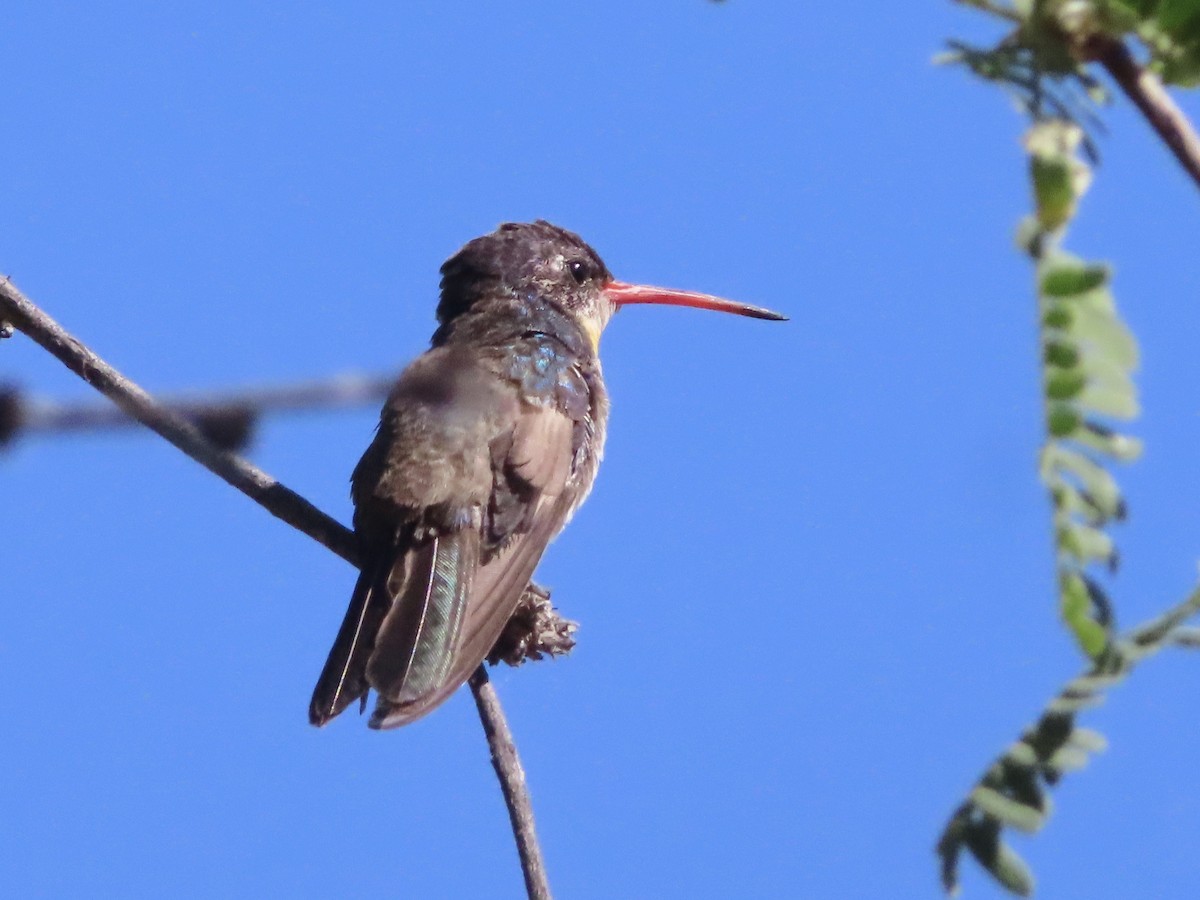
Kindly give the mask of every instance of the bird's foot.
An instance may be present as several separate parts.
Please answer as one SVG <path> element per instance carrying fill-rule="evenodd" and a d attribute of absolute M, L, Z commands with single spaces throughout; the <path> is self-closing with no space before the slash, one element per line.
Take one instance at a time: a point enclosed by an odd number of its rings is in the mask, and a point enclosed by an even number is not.
<path fill-rule="evenodd" d="M 518 666 L 528 660 L 539 660 L 548 655 L 552 657 L 568 654 L 575 645 L 574 633 L 578 630 L 578 623 L 560 616 L 551 603 L 549 591 L 531 582 L 522 595 L 516 608 L 486 660 L 493 665 L 503 662 L 512 666 Z"/>

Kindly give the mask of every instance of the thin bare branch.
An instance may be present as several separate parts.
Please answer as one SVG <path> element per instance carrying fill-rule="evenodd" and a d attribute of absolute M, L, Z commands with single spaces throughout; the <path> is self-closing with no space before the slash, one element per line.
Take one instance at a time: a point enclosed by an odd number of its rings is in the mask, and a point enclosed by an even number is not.
<path fill-rule="evenodd" d="M 155 402 L 151 396 L 101 359 L 26 298 L 7 278 L 0 278 L 0 318 L 24 333 L 135 419 L 158 434 L 215 474 L 257 502 L 269 512 L 320 543 L 353 564 L 358 564 L 358 549 L 352 532 L 255 466 L 238 457 L 214 448 L 194 425 Z"/>
<path fill-rule="evenodd" d="M 528 897 L 532 900 L 550 900 L 550 891 L 536 831 L 533 813 L 524 773 L 511 732 L 485 667 L 481 665 L 471 677 L 469 682 L 487 738 L 493 764 L 503 792 L 519 854 Z"/>
<path fill-rule="evenodd" d="M 0 277 L 0 336 L 16 327 L 135 419 L 142 423 L 270 512 L 356 566 L 360 557 L 354 533 L 252 464 L 232 454 L 214 448 L 195 425 L 161 404 L 78 341 L 22 294 L 7 277 Z M 481 664 L 470 683 L 512 824 L 530 900 L 542 900 L 551 896 L 533 822 L 532 808 L 522 767 L 498 699 L 489 682 L 485 668 Z"/>
<path fill-rule="evenodd" d="M 396 374 L 370 375 L 348 373 L 329 378 L 288 385 L 260 387 L 187 396 L 158 396 L 157 403 L 196 425 L 209 440 L 223 449 L 239 449 L 245 443 L 221 440 L 220 424 L 244 421 L 248 429 L 265 414 L 343 408 L 375 403 L 385 398 L 396 378 Z M 122 409 L 106 404 L 90 403 L 62 403 L 28 396 L 10 389 L 10 394 L 19 405 L 19 417 L 11 430 L 10 438 L 27 435 L 69 433 L 134 427 L 137 423 Z"/>

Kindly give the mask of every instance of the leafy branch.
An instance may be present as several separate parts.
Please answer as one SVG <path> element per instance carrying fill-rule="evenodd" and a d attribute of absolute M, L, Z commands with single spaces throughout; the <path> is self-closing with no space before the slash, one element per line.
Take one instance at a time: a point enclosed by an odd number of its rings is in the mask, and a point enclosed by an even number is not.
<path fill-rule="evenodd" d="M 1001 885 L 1022 896 L 1032 893 L 1034 879 L 1026 863 L 1002 840 L 1005 827 L 1033 834 L 1043 826 L 1052 806 L 1044 788 L 1055 785 L 1065 773 L 1082 767 L 1090 753 L 1103 749 L 1104 739 L 1096 732 L 1075 726 L 1075 713 L 1100 701 L 1101 692 L 1127 676 L 1136 662 L 1174 640 L 1174 627 L 1200 607 L 1200 590 L 1162 620 L 1117 637 L 1113 607 L 1093 571 L 1097 563 L 1115 571 L 1118 558 L 1115 543 L 1104 527 L 1126 515 L 1118 483 L 1105 463 L 1133 461 L 1140 453 L 1141 443 L 1108 427 L 1108 419 L 1129 419 L 1137 414 L 1137 399 L 1131 376 L 1138 359 L 1136 343 L 1119 317 L 1109 288 L 1110 272 L 1106 266 L 1084 262 L 1061 249 L 1065 231 L 1090 180 L 1090 169 L 1076 156 L 1083 136 L 1075 124 L 1059 120 L 1036 123 L 1026 137 L 1036 213 L 1021 224 L 1017 238 L 1035 266 L 1046 437 L 1039 458 L 1040 476 L 1050 497 L 1060 613 L 1091 665 L 1086 674 L 1068 684 L 1021 739 L 996 760 L 951 817 L 937 845 L 944 889 L 956 893 L 959 856 L 964 846 Z"/>
<path fill-rule="evenodd" d="M 1065 686 L 1021 737 L 997 758 L 950 819 L 937 845 L 943 888 L 952 895 L 958 892 L 958 862 L 964 848 L 1004 887 L 1022 897 L 1033 893 L 1034 879 L 1029 867 L 1002 838 L 1005 827 L 1029 834 L 1037 832 L 1045 823 L 1053 807 L 1045 788 L 1056 785 L 1063 775 L 1083 768 L 1090 754 L 1103 750 L 1107 742 L 1098 732 L 1075 725 L 1078 713 L 1101 704 L 1107 691 L 1124 680 L 1140 662 L 1169 646 L 1200 648 L 1200 629 L 1183 625 L 1185 620 L 1200 611 L 1200 587 L 1178 607 L 1114 640 L 1104 658 Z"/>
<path fill-rule="evenodd" d="M 1042 828 L 1052 808 L 1047 790 L 1106 744 L 1098 733 L 1076 725 L 1077 713 L 1102 701 L 1104 691 L 1126 678 L 1137 663 L 1169 645 L 1200 646 L 1200 631 L 1182 623 L 1200 610 L 1200 588 L 1162 617 L 1122 635 L 1116 629 L 1114 608 L 1098 578 L 1098 566 L 1115 573 L 1119 557 L 1107 527 L 1125 517 L 1125 504 L 1109 463 L 1134 461 L 1141 453 L 1140 440 L 1116 431 L 1111 422 L 1135 418 L 1139 406 L 1131 375 L 1138 365 L 1138 344 L 1117 313 L 1108 266 L 1081 260 L 1062 249 L 1063 237 L 1092 176 L 1080 150 L 1094 161 L 1097 153 L 1085 129 L 1099 127 L 1091 106 L 1108 98 L 1089 66 L 1099 62 L 1138 108 L 1200 187 L 1200 138 L 1164 89 L 1161 78 L 1180 84 L 1200 84 L 1200 7 L 1134 0 L 1019 0 L 1010 5 L 983 0 L 957 0 L 1015 26 L 994 48 L 981 48 L 954 41 L 947 57 L 1014 94 L 1035 123 L 1025 139 L 1036 210 L 1019 228 L 1018 242 L 1035 267 L 1046 438 L 1039 457 L 1039 473 L 1051 501 L 1059 611 L 1089 663 L 1086 673 L 1068 684 L 1017 742 L 999 756 L 952 815 L 937 845 L 944 889 L 957 892 L 960 854 L 964 848 L 1006 889 L 1024 896 L 1033 892 L 1034 880 L 1029 868 L 1004 840 L 1005 828 L 1032 833 Z M 1140 43 L 1149 62 L 1140 65 L 1124 42 L 1128 37 Z"/>
<path fill-rule="evenodd" d="M 1107 102 L 1110 96 L 1090 67 L 1098 63 L 1129 98 L 1200 188 L 1200 136 L 1164 88 L 1164 83 L 1190 87 L 1200 84 L 1200 5 L 1162 0 L 1014 0 L 1012 4 L 982 0 L 954 0 L 961 4 L 985 12 L 1010 28 L 997 45 L 983 47 L 960 41 L 948 41 L 949 50 L 938 61 L 964 65 L 979 77 L 1003 86 L 1033 119 L 1057 118 L 1071 121 L 1085 130 L 1084 148 L 1093 159 L 1096 149 L 1090 134 L 1101 127 L 1092 107 Z M 1140 64 L 1125 41 L 1133 42 L 1147 61 Z"/>
<path fill-rule="evenodd" d="M 1141 442 L 1113 430 L 1106 420 L 1134 418 L 1139 409 L 1131 375 L 1139 360 L 1136 343 L 1119 316 L 1109 287 L 1110 273 L 1106 266 L 1082 261 L 1060 249 L 1065 229 L 1090 178 L 1088 167 L 1074 156 L 1081 139 L 1078 127 L 1058 120 L 1034 125 L 1026 139 L 1037 213 L 1021 225 L 1019 240 L 1035 264 L 1044 407 L 1047 436 L 1040 454 L 1040 474 L 1051 499 L 1060 611 L 1085 655 L 1097 660 L 1107 651 L 1114 623 L 1112 605 L 1091 570 L 1097 562 L 1115 572 L 1118 562 L 1117 548 L 1104 526 L 1125 516 L 1125 504 L 1114 476 L 1104 465 L 1107 461 L 1130 462 L 1140 454 Z"/>

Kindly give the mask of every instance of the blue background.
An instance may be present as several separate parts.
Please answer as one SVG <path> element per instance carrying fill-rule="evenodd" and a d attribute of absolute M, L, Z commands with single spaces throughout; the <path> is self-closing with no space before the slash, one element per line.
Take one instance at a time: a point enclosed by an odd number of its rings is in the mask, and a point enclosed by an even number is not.
<path fill-rule="evenodd" d="M 948 36 L 997 37 L 984 21 L 949 4 L 521 3 L 458 5 L 415 1 L 402 4 L 15 4 L 3 27 L 0 270 L 100 353 L 152 392 L 227 387 L 396 368 L 423 348 L 432 329 L 438 264 L 463 242 L 503 221 L 544 217 L 582 233 L 620 278 L 706 290 L 787 311 L 788 325 L 641 306 L 615 319 L 602 347 L 614 404 L 608 455 L 592 499 L 547 555 L 538 577 L 583 629 L 570 659 L 495 673 L 529 776 L 552 882 L 559 897 L 936 897 L 934 842 L 947 815 L 986 765 L 1081 665 L 1054 609 L 1047 503 L 1034 475 L 1041 430 L 1030 274 L 1011 237 L 1029 204 L 1018 117 L 999 93 L 929 62 Z M 306 701 L 343 612 L 355 573 L 156 438 L 131 434 L 20 441 L 0 462 L 0 880 L 9 896 L 520 897 L 522 888 L 506 816 L 467 692 L 412 728 L 377 735 L 351 713 L 319 732 L 305 722 Z M 1178 602 L 1193 585 L 1200 542 L 1200 321 L 1197 193 L 1125 102 L 1110 111 L 1103 166 L 1068 245 L 1086 256 L 1115 258 L 1117 299 L 1143 345 L 1144 460 L 1121 474 L 1133 516 L 1117 533 L 1125 564 L 1112 589 L 1125 625 Z M 1174 652 L 1156 659 L 1084 722 L 1108 734 L 1113 747 L 1055 792 L 1057 812 L 1039 838 L 1019 841 L 1048 897 L 1194 897 L 1197 887 L 1196 698 L 1200 661 Z M 345 521 L 348 475 L 374 427 L 374 409 L 268 421 L 252 453 L 256 463 Z M 19 336 L 0 347 L 0 374 L 45 397 L 89 399 L 86 387 Z M 967 897 L 999 894 L 967 863 Z"/>

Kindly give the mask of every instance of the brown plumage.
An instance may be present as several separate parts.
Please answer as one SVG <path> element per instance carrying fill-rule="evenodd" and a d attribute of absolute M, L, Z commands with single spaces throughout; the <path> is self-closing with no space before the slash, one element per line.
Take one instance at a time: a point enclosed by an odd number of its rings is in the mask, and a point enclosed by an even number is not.
<path fill-rule="evenodd" d="M 545 222 L 507 225 L 468 244 L 444 265 L 438 327 L 430 349 L 404 370 L 383 408 L 378 432 L 353 473 L 354 524 L 365 561 L 348 609 L 310 702 L 310 721 L 321 726 L 374 688 L 378 696 L 371 727 L 394 728 L 419 718 L 443 702 L 487 656 L 513 612 L 546 547 L 589 492 L 602 455 L 608 407 L 597 351 L 598 337 L 616 308 L 627 303 L 654 302 L 703 306 L 767 318 L 781 318 L 768 311 L 702 295 L 616 283 L 596 253 L 575 235 Z"/>

